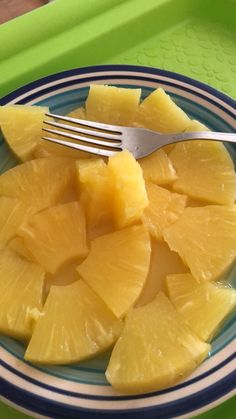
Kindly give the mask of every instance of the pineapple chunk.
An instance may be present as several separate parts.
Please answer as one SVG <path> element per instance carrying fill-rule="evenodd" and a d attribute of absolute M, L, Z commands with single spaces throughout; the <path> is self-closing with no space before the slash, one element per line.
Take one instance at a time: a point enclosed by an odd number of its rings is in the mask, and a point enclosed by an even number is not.
<path fill-rule="evenodd" d="M 0 251 L 0 269 L 1 273 L 0 278 L 0 332 L 4 333 L 13 337 L 21 339 L 29 339 L 32 333 L 33 323 L 31 312 L 36 309 L 41 311 L 42 307 L 43 290 L 45 273 L 41 267 L 22 258 L 13 251 L 6 248 Z"/>
<path fill-rule="evenodd" d="M 163 240 L 163 230 L 175 222 L 179 217 L 182 213 L 186 204 L 187 198 L 186 196 L 170 192 L 166 189 L 160 187 L 151 183 L 146 183 L 146 188 L 149 202 L 149 206 L 145 209 L 143 213 L 142 220 L 145 226 L 149 232 L 155 239 L 159 240 Z"/>
<path fill-rule="evenodd" d="M 207 282 L 199 284 L 195 278 L 190 274 L 179 274 L 175 275 L 168 275 L 166 279 L 167 286 L 169 297 L 185 324 L 204 341 L 209 341 L 214 337 L 220 326 L 228 315 L 236 307 L 236 290 L 229 288 L 227 288 L 221 284 Z"/>
<path fill-rule="evenodd" d="M 25 204 L 16 199 L 2 196 L 0 199 L 0 249 L 4 247 L 8 242 L 10 240 L 15 236 L 16 232 L 25 219 L 27 214 L 28 210 Z"/>
<path fill-rule="evenodd" d="M 113 196 L 112 183 L 109 175 L 109 171 L 107 166 L 103 159 L 85 159 L 83 160 L 78 160 L 76 163 L 78 187 L 80 194 L 80 198 L 85 208 L 88 221 L 91 226 L 106 222 L 112 218 L 112 210 L 110 205 Z"/>
<path fill-rule="evenodd" d="M 34 158 L 59 157 L 63 157 L 79 159 L 80 158 L 90 158 L 91 156 L 90 154 L 85 152 L 67 147 L 54 143 L 46 141 L 41 141 L 36 147 L 34 153 Z M 80 107 L 71 112 L 66 116 L 80 119 L 86 119 L 85 111 L 84 108 Z M 65 122 L 66 125 L 70 125 L 75 126 L 74 124 L 69 122 Z M 53 134 L 53 138 L 57 138 L 61 139 L 61 137 Z M 74 140 L 69 140 L 72 142 Z M 59 130 L 63 131 L 62 129 Z"/>
<path fill-rule="evenodd" d="M 188 194 L 190 197 L 204 200 L 208 202 L 226 205 L 232 205 L 236 198 L 236 175 L 233 162 L 226 148 L 222 143 L 210 141 L 202 140 L 200 141 L 188 141 L 177 144 L 170 153 L 169 156 L 177 172 L 178 177 L 173 186 L 176 191 Z"/>
<path fill-rule="evenodd" d="M 197 208 L 186 208 L 178 220 L 164 231 L 164 238 L 168 244 L 171 250 L 178 252 L 180 256 L 189 267 L 194 277 L 199 281 L 206 280 L 214 280 L 220 277 L 229 267 L 236 257 L 236 210 L 233 208 L 217 206 L 208 206 Z"/>
<path fill-rule="evenodd" d="M 68 117 L 80 119 L 84 120 L 88 119 L 86 117 L 86 113 L 84 108 L 83 107 L 79 107 L 73 110 L 69 113 L 67 115 Z"/>
<path fill-rule="evenodd" d="M 171 161 L 167 155 L 164 150 L 161 149 L 154 152 L 148 156 L 143 158 L 138 161 L 143 171 L 144 180 L 161 185 L 169 185 L 173 183 L 177 178 L 176 172 L 173 166 Z"/>
<path fill-rule="evenodd" d="M 185 132 L 191 132 L 206 131 L 210 131 L 209 128 L 205 126 L 205 125 L 200 122 L 196 120 L 191 120 L 188 126 L 186 127 Z"/>
<path fill-rule="evenodd" d="M 133 121 L 139 105 L 141 93 L 141 89 L 134 89 L 120 88 L 112 86 L 98 85 L 95 84 L 90 86 L 89 94 L 86 103 L 86 115 L 88 119 L 100 122 L 117 125 L 130 126 Z"/>
<path fill-rule="evenodd" d="M 18 233 L 23 238 L 26 245 L 30 250 L 35 258 L 45 269 L 48 273 L 55 273 L 62 265 L 71 260 L 86 256 L 88 250 L 86 242 L 86 230 L 84 214 L 79 202 L 73 202 L 49 208 L 34 215 L 30 218 L 28 223 L 21 226 Z"/>
<path fill-rule="evenodd" d="M 48 108 L 33 106 L 12 105 L 10 106 L 4 106 L 0 107 L 0 126 L 5 139 L 12 150 L 20 160 L 24 161 L 32 159 L 36 146 L 41 143 L 43 121 L 45 117 L 45 113 L 48 112 Z"/>
<path fill-rule="evenodd" d="M 30 251 L 26 246 L 23 238 L 18 236 L 16 236 L 8 243 L 9 248 L 13 250 L 21 256 L 25 258 L 29 261 L 36 262 L 36 261 L 33 255 Z"/>
<path fill-rule="evenodd" d="M 91 242 L 91 250 L 87 258 L 82 264 L 78 266 L 77 271 L 88 284 L 104 301 L 117 317 L 123 316 L 131 306 L 135 303 L 141 292 L 148 274 L 151 250 L 151 246 L 149 237 L 143 226 L 133 226 L 110 234 L 99 237 Z"/>
<path fill-rule="evenodd" d="M 164 294 L 160 292 L 153 301 L 145 306 L 133 309 L 128 313 L 122 333 L 113 350 L 106 373 L 107 380 L 111 383 L 114 388 L 123 393 L 142 393 L 161 389 L 173 385 L 178 381 L 191 372 L 206 358 L 211 346 L 203 342 L 188 329 L 180 320 L 176 311 L 168 299 Z"/>
<path fill-rule="evenodd" d="M 0 176 L 0 195 L 16 198 L 33 207 L 35 212 L 56 204 L 64 192 L 66 188 L 73 180 L 75 172 L 75 164 L 72 159 L 54 158 L 48 159 L 41 159 L 33 160 L 17 166 L 9 170 Z"/>
<path fill-rule="evenodd" d="M 140 221 L 143 211 L 148 205 L 148 200 L 141 168 L 132 155 L 132 154 L 127 151 L 123 151 L 109 158 L 108 167 L 114 187 L 114 211 L 115 221 L 119 228 L 125 227 Z"/>
<path fill-rule="evenodd" d="M 162 88 L 159 88 L 154 91 L 147 97 L 143 101 L 140 105 L 136 116 L 134 125 L 140 127 L 151 129 L 151 130 L 163 133 L 174 133 L 183 131 L 189 124 L 190 120 L 186 113 L 179 107 L 175 103 L 170 97 Z"/>
<path fill-rule="evenodd" d="M 119 335 L 121 330 L 122 322 L 118 320 L 94 292 L 82 281 L 78 281 L 66 286 L 53 286 L 51 289 L 43 310 L 43 315 L 38 319 L 31 339 L 25 354 L 26 361 L 48 364 L 66 364 L 80 361 L 95 355 L 105 350 L 115 342 Z"/>

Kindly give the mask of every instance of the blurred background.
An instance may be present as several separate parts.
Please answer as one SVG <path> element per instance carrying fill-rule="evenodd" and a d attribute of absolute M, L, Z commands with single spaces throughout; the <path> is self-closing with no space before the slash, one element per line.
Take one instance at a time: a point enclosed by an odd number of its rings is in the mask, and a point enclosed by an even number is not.
<path fill-rule="evenodd" d="M 50 1 L 44 0 L 0 0 L 0 23 L 3 23 L 11 19 L 19 16 L 32 10 L 48 3 Z"/>

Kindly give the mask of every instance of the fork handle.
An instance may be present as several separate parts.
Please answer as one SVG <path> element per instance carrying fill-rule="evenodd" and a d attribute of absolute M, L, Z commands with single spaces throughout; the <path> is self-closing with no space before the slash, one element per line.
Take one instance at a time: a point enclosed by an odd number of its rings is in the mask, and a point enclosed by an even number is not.
<path fill-rule="evenodd" d="M 193 140 L 198 140 L 203 139 L 208 140 L 219 141 L 236 143 L 236 134 L 234 133 L 229 133 L 206 131 L 202 131 L 198 132 L 189 132 L 183 133 L 173 134 L 169 136 L 168 143 L 174 143 L 182 141 Z"/>

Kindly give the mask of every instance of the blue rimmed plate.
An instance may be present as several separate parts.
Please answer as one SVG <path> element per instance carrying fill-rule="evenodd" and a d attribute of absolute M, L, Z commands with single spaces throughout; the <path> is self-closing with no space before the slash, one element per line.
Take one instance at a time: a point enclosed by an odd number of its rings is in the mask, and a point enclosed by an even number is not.
<path fill-rule="evenodd" d="M 5 401 L 11 403 L 31 415 L 37 417 L 74 418 L 90 418 L 105 417 L 110 419 L 123 418 L 157 418 L 191 417 L 220 403 L 231 396 L 234 392 L 236 376 L 235 369 L 235 334 L 236 317 L 231 317 L 213 342 L 211 356 L 188 378 L 174 387 L 162 391 L 136 396 L 121 396 L 107 384 L 104 373 L 108 359 L 105 355 L 94 360 L 71 366 L 45 367 L 37 367 L 26 363 L 23 359 L 24 348 L 20 343 L 6 337 L 0 337 L 1 362 L 0 367 L 0 393 Z M 236 131 L 236 104 L 234 100 L 204 84 L 177 74 L 153 68 L 121 65 L 111 65 L 76 69 L 47 77 L 29 84 L 13 92 L 0 100 L 0 104 L 33 104 L 50 106 L 52 112 L 64 114 L 83 104 L 88 94 L 88 86 L 92 83 L 120 85 L 128 87 L 142 87 L 143 97 L 158 86 L 163 87 L 188 114 L 192 118 L 200 120 L 214 130 L 232 132 Z M 15 164 L 15 160 L 2 141 L 0 149 L 0 170 L 3 171 Z M 229 279 L 234 287 L 236 274 L 232 271 Z M 233 156 L 234 149 L 230 148 Z"/>

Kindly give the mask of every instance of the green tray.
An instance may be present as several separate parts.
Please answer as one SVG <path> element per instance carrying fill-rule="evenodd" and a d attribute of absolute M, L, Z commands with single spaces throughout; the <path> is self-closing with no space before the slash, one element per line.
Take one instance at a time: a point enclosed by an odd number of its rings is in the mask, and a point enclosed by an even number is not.
<path fill-rule="evenodd" d="M 236 85 L 235 81 L 236 67 L 236 0 L 63 0 L 57 0 L 28 14 L 0 26 L 0 97 L 29 82 L 49 74 L 76 67 L 109 63 L 126 63 L 152 66 L 181 73 L 209 84 L 229 95 L 236 98 Z M 201 415 L 201 419 L 234 419 L 236 408 L 236 399 L 231 399 L 215 409 Z M 22 419 L 27 417 L 0 403 L 0 419 Z"/>

